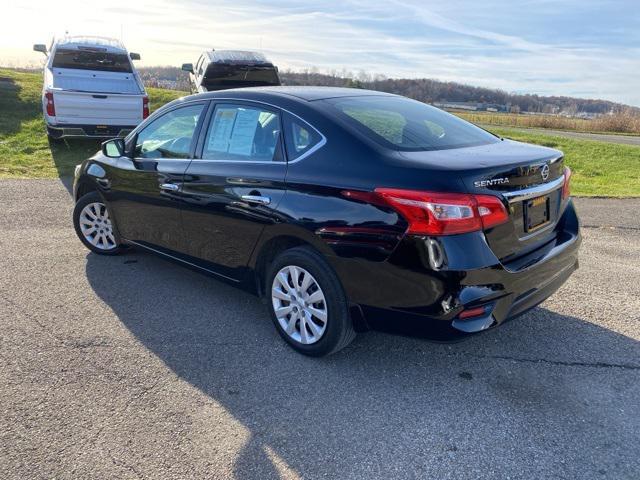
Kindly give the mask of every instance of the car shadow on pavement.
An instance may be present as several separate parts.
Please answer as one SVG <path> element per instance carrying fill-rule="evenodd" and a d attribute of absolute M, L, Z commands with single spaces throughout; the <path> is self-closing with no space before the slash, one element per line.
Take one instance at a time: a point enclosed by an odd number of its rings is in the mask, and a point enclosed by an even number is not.
<path fill-rule="evenodd" d="M 583 320 L 539 308 L 497 329 L 456 344 L 437 344 L 420 340 L 371 332 L 360 335 L 352 345 L 331 357 L 314 359 L 297 354 L 280 339 L 259 299 L 210 278 L 142 252 L 133 251 L 121 257 L 87 256 L 86 275 L 94 291 L 113 311 L 125 327 L 173 372 L 223 406 L 250 434 L 234 464 L 237 478 L 275 478 L 290 470 L 311 478 L 393 477 L 399 467 L 420 477 L 437 475 L 442 465 L 449 465 L 449 475 L 465 464 L 494 470 L 496 457 L 504 458 L 504 469 L 517 476 L 522 465 L 543 468 L 539 446 L 562 450 L 567 464 L 577 465 L 589 478 L 602 468 L 601 460 L 578 445 L 599 441 L 602 425 L 615 430 L 620 440 L 609 448 L 623 449 L 621 455 L 633 453 L 633 428 L 623 426 L 619 417 L 609 411 L 609 400 L 592 400 L 590 396 L 605 376 L 628 369 L 638 369 L 638 341 Z M 570 425 L 571 441 L 560 435 L 565 425 Z M 578 369 L 589 368 L 588 375 Z"/>

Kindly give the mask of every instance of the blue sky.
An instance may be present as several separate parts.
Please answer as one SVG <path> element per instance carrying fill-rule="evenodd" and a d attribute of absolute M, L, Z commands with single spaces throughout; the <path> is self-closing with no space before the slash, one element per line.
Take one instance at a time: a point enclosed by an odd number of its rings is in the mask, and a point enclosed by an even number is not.
<path fill-rule="evenodd" d="M 364 72 L 392 77 L 434 78 L 520 92 L 602 98 L 640 106 L 640 0 L 602 1 L 589 0 L 439 1 L 387 0 L 379 2 L 352 0 L 314 2 L 235 0 L 114 0 L 97 3 L 73 0 L 32 0 L 3 7 L 3 34 L 0 38 L 0 65 L 34 65 L 41 61 L 39 54 L 30 51 L 31 43 L 48 42 L 53 34 L 68 31 L 73 34 L 95 34 L 122 37 L 129 49 L 142 53 L 143 65 L 179 64 L 196 60 L 200 51 L 206 48 L 238 48 L 262 50 L 282 68 L 303 69 L 315 67 L 322 71 Z"/>

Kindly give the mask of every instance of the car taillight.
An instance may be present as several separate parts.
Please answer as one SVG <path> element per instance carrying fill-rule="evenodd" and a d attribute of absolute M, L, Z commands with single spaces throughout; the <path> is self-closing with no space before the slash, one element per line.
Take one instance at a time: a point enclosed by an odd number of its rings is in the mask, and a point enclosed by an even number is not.
<path fill-rule="evenodd" d="M 508 213 L 502 201 L 497 197 L 489 195 L 479 195 L 456 193 L 444 193 L 382 188 L 376 188 L 375 193 L 405 218 L 409 224 L 407 233 L 421 235 L 445 235 L 465 233 L 490 228 L 508 221 Z"/>
<path fill-rule="evenodd" d="M 564 181 L 562 189 L 562 198 L 563 200 L 567 199 L 570 195 L 570 181 L 571 175 L 572 173 L 570 168 L 565 166 L 564 171 Z"/>
<path fill-rule="evenodd" d="M 149 116 L 149 98 L 146 96 L 144 96 L 143 99 L 143 110 L 142 114 L 144 120 L 145 119 Z"/>
<path fill-rule="evenodd" d="M 53 93 L 51 92 L 47 92 L 45 93 L 46 105 L 46 111 L 48 116 L 56 116 L 55 109 Z"/>

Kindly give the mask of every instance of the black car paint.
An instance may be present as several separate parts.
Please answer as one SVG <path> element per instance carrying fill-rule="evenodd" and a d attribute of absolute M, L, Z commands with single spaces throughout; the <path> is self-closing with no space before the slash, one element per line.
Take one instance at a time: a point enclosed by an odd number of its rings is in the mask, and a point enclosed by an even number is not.
<path fill-rule="evenodd" d="M 390 207 L 372 204 L 344 194 L 348 191 L 369 192 L 378 187 L 500 195 L 509 189 L 526 187 L 542 163 L 551 162 L 549 182 L 563 174 L 562 152 L 505 140 L 484 146 L 431 152 L 393 152 L 345 129 L 317 99 L 327 95 L 326 89 L 297 90 L 265 88 L 206 93 L 180 99 L 160 109 L 126 138 L 129 153 L 138 131 L 162 113 L 190 102 L 254 102 L 301 118 L 320 132 L 327 143 L 304 159 L 287 162 L 283 144 L 281 161 L 266 163 L 206 161 L 198 158 L 204 138 L 199 125 L 192 149 L 193 160 L 146 161 L 107 158 L 100 153 L 83 163 L 75 179 L 75 196 L 91 188 L 101 192 L 114 216 L 116 232 L 127 231 L 122 240 L 140 245 L 209 272 L 260 295 L 264 291 L 259 275 L 265 255 L 276 244 L 309 244 L 322 253 L 335 270 L 354 310 L 362 315 L 370 328 L 449 339 L 497 325 L 537 305 L 557 289 L 578 265 L 577 253 L 580 241 L 578 220 L 571 199 L 561 201 L 557 190 L 553 206 L 556 221 L 548 232 L 525 240 L 511 222 L 484 232 L 429 237 L 406 235 L 407 222 Z M 463 321 L 456 318 L 463 309 L 477 305 L 486 306 L 486 315 Z M 511 178 L 515 183 L 479 188 L 473 186 L 474 179 Z M 246 194 L 266 195 L 273 199 L 269 205 L 254 205 L 241 199 Z M 181 189 L 171 194 L 160 189 L 161 183 L 178 183 Z M 334 89 L 334 95 L 354 95 L 367 93 Z M 95 164 L 105 171 L 101 177 L 89 174 Z M 199 123 L 206 122 L 213 108 L 211 104 Z"/>

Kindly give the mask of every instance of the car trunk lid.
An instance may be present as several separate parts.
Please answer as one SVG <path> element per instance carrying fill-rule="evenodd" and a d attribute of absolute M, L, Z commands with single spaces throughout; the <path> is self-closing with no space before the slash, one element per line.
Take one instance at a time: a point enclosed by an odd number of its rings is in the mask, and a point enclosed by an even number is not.
<path fill-rule="evenodd" d="M 555 235 L 554 227 L 560 215 L 564 165 L 562 153 L 553 149 L 506 140 L 478 147 L 463 148 L 438 152 L 413 152 L 404 154 L 433 168 L 452 170 L 459 176 L 467 193 L 493 195 L 502 198 L 508 208 L 509 221 L 486 230 L 485 237 L 494 254 L 503 262 L 507 262 L 529 252 L 553 239 Z"/>

